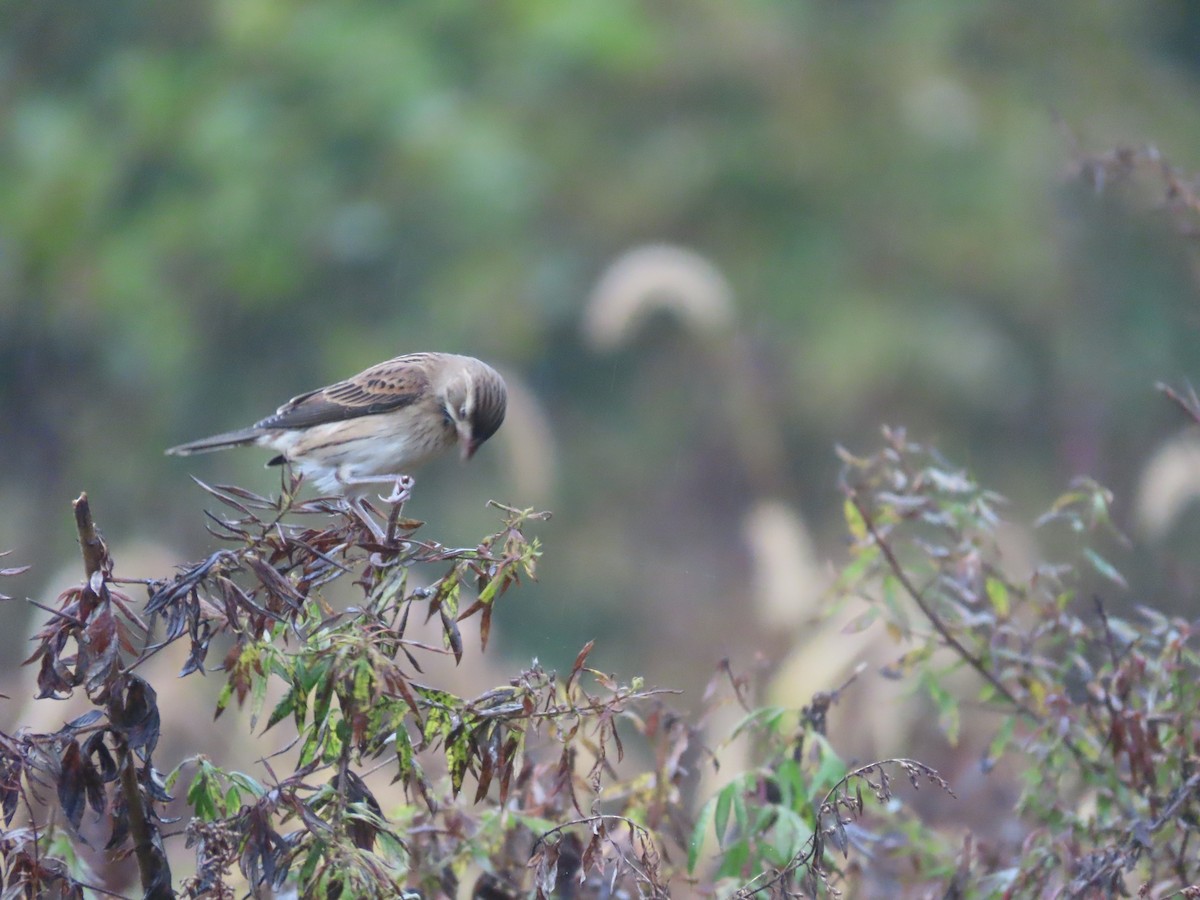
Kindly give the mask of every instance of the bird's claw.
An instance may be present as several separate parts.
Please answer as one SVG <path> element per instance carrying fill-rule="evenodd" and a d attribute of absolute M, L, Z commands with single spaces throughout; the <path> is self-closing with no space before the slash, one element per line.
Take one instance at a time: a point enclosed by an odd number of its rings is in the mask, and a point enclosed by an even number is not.
<path fill-rule="evenodd" d="M 411 476 L 404 475 L 398 477 L 395 481 L 392 492 L 386 496 L 380 495 L 380 500 L 385 503 L 394 504 L 405 501 L 409 498 L 414 481 Z"/>

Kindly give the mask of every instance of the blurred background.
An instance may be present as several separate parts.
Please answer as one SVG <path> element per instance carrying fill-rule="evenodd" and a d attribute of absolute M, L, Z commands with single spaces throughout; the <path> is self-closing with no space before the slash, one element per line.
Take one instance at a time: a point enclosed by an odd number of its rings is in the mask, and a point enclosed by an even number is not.
<path fill-rule="evenodd" d="M 514 394 L 508 423 L 468 467 L 449 457 L 421 472 L 409 512 L 446 544 L 473 543 L 499 520 L 486 500 L 551 509 L 540 581 L 507 598 L 497 617 L 488 687 L 534 657 L 561 668 L 593 637 L 592 665 L 681 690 L 692 705 L 723 656 L 740 668 L 779 663 L 820 633 L 821 594 L 844 545 L 834 446 L 873 450 L 881 423 L 904 425 L 1012 500 L 1009 516 L 1027 523 L 1078 473 L 1109 483 L 1136 548 L 1118 555 L 1139 597 L 1191 605 L 1185 500 L 1196 491 L 1197 454 L 1181 435 L 1184 417 L 1153 388 L 1200 374 L 1196 256 L 1154 173 L 1119 179 L 1086 159 L 1149 143 L 1183 172 L 1200 171 L 1200 12 L 1190 3 L 1000 2 L 531 0 L 372 2 L 66 0 L 0 6 L 0 548 L 33 570 L 3 586 L 19 600 L 0 606 L 2 726 L 12 727 L 35 673 L 14 671 L 33 623 L 24 595 L 48 601 L 79 572 L 69 501 L 86 488 L 122 575 L 161 575 L 214 549 L 201 512 L 209 502 L 187 475 L 271 492 L 279 479 L 255 449 L 183 460 L 163 456 L 164 447 L 254 422 L 290 397 L 406 351 L 438 349 L 478 355 L 504 371 Z M 779 696 L 796 705 L 841 680 L 845 661 L 820 659 L 813 675 L 775 676 Z"/>

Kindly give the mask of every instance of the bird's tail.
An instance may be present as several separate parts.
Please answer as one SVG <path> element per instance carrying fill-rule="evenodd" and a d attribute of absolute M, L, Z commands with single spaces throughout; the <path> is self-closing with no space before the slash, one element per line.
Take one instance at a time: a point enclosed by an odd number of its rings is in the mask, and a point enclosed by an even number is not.
<path fill-rule="evenodd" d="M 262 435 L 262 431 L 253 427 L 215 435 L 173 447 L 166 450 L 166 454 L 171 455 L 183 456 L 212 451 L 233 447 L 254 444 Z"/>

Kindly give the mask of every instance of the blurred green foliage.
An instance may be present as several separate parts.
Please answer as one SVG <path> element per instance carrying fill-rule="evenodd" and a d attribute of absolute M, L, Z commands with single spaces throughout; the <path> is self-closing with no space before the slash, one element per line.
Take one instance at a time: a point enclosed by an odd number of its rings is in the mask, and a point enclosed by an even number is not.
<path fill-rule="evenodd" d="M 478 354 L 526 382 L 547 418 L 559 468 L 544 497 L 517 497 L 492 446 L 467 470 L 446 462 L 422 474 L 412 512 L 472 535 L 489 496 L 556 510 L 544 580 L 528 601 L 562 630 L 524 634 L 520 650 L 567 661 L 587 636 L 618 660 L 645 656 L 651 636 L 687 652 L 658 654 L 647 676 L 667 683 L 719 657 L 745 619 L 738 577 L 746 556 L 729 529 L 755 498 L 773 493 L 799 506 L 820 535 L 837 533 L 834 442 L 853 443 L 886 419 L 935 440 L 1021 504 L 1051 493 L 1073 473 L 1093 473 L 1127 497 L 1140 459 L 1180 421 L 1151 385 L 1200 372 L 1191 246 L 1161 211 L 1155 186 L 1097 191 L 1077 177 L 1076 154 L 1153 141 L 1182 170 L 1200 169 L 1200 119 L 1194 116 L 1200 17 L 1180 0 L 1136 4 L 912 2 L 541 0 L 371 2 L 60 0 L 0 5 L 0 548 L 36 565 L 27 594 L 73 553 L 67 501 L 86 487 L 112 542 L 152 536 L 201 551 L 200 495 L 184 474 L 269 488 L 253 451 L 180 465 L 162 447 L 253 421 L 292 395 L 406 350 L 443 349 Z M 687 245 L 716 264 L 733 287 L 746 393 L 731 392 L 721 335 L 702 340 L 675 321 L 658 320 L 615 352 L 592 350 L 579 332 L 589 291 L 616 254 L 649 241 Z M 776 453 L 766 476 L 747 460 L 739 410 L 750 404 Z"/>

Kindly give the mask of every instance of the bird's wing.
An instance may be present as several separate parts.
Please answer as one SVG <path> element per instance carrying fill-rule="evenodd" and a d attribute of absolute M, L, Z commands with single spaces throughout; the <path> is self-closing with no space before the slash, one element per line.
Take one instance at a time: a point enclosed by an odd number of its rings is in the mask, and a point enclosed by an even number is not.
<path fill-rule="evenodd" d="M 256 423 L 256 429 L 296 429 L 368 415 L 392 411 L 411 405 L 430 391 L 429 380 L 423 365 L 419 364 L 416 355 L 400 357 L 375 365 L 350 378 L 332 385 L 297 396 L 280 407 L 275 414 Z"/>

